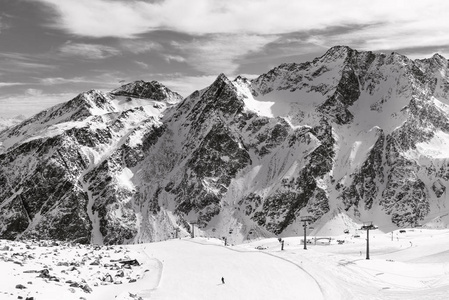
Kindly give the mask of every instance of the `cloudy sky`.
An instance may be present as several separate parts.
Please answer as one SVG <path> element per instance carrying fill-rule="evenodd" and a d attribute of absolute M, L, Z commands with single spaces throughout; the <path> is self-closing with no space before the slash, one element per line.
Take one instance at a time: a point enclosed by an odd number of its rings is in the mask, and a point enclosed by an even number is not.
<path fill-rule="evenodd" d="M 346 45 L 358 50 L 386 52 L 396 51 L 412 58 L 426 58 L 437 52 L 449 58 L 449 0 L 317 0 L 313 1 L 295 0 L 0 0 L 0 117 L 10 117 L 20 114 L 29 116 L 57 103 L 68 101 L 82 91 L 97 89 L 108 91 L 134 80 L 157 80 L 185 96 L 210 84 L 221 72 L 232 78 L 240 74 L 255 77 L 284 62 L 304 62 L 321 55 L 333 45 Z"/>

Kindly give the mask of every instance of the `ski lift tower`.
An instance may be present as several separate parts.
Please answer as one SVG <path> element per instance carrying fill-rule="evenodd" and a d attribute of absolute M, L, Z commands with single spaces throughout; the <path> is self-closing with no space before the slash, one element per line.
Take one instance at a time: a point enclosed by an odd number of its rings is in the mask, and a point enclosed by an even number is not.
<path fill-rule="evenodd" d="M 193 221 L 189 223 L 192 225 L 192 229 L 191 238 L 194 238 L 195 237 L 194 232 L 195 224 L 199 224 L 198 223 L 197 221 Z"/>
<path fill-rule="evenodd" d="M 307 243 L 306 234 L 307 226 L 307 222 L 311 222 L 312 221 L 312 217 L 309 215 L 305 215 L 307 216 L 302 216 L 300 217 L 300 221 L 303 222 L 304 234 L 304 250 L 307 250 Z"/>
<path fill-rule="evenodd" d="M 366 222 L 368 223 L 364 223 L 360 230 L 365 230 L 367 231 L 366 246 L 366 259 L 368 260 L 370 259 L 369 252 L 369 230 L 374 230 L 378 228 L 378 227 L 372 224 L 372 222 Z"/>

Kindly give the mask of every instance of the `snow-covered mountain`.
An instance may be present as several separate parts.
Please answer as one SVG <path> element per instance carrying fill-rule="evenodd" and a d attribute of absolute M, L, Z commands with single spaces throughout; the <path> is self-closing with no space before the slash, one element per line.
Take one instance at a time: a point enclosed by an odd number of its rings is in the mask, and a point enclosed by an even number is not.
<path fill-rule="evenodd" d="M 1 235 L 5 238 L 34 237 L 77 241 L 85 243 L 122 243 L 134 237 L 137 230 L 137 216 L 131 200 L 135 192 L 128 181 L 133 175 L 129 168 L 134 167 L 143 157 L 143 141 L 161 126 L 160 115 L 165 109 L 182 100 L 180 95 L 172 92 L 160 84 L 137 82 L 134 90 L 132 86 L 126 85 L 110 93 L 104 93 L 94 90 L 83 93 L 68 102 L 53 107 L 1 133 L 0 138 L 4 153 L 0 154 L 0 202 Z M 141 89 L 146 89 L 146 98 L 142 98 Z M 161 101 L 161 94 L 165 96 Z"/>
<path fill-rule="evenodd" d="M 448 147 L 449 141 L 449 99 L 448 60 L 437 54 L 430 59 L 412 60 L 398 53 L 378 54 L 337 46 L 311 62 L 283 64 L 251 81 L 240 76 L 232 81 L 222 74 L 209 86 L 183 99 L 157 82 L 134 82 L 108 93 L 90 91 L 41 113 L 0 134 L 3 152 L 0 156 L 0 238 L 38 237 L 106 244 L 163 240 L 173 236 L 177 230 L 190 232 L 193 222 L 198 230 L 234 243 L 260 236 L 289 235 L 303 232 L 299 216 L 311 215 L 316 232 L 332 233 L 331 225 L 337 219 L 348 227 L 364 221 L 373 221 L 382 229 L 429 223 L 444 226 L 448 213 L 446 187 L 449 183 Z"/>

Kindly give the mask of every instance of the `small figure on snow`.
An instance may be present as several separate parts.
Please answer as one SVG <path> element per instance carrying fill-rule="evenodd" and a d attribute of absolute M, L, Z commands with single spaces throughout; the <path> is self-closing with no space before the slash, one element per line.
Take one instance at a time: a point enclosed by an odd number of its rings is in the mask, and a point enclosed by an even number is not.
<path fill-rule="evenodd" d="M 221 278 L 222 284 L 226 284 L 225 283 L 224 277 Z"/>

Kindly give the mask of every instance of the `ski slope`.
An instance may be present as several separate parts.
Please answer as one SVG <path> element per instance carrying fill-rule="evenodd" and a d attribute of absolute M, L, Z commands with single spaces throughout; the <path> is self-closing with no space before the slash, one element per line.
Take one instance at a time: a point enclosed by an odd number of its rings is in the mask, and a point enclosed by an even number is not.
<path fill-rule="evenodd" d="M 177 240 L 147 245 L 144 250 L 162 260 L 164 267 L 160 284 L 151 295 L 151 299 L 281 299 L 293 299 L 301 294 L 301 286 L 308 286 L 308 295 L 314 299 L 323 299 L 319 284 L 298 265 L 287 260 L 280 259 L 276 256 L 256 250 L 252 251 L 238 247 L 225 247 L 217 244 L 217 240 L 211 241 L 199 239 L 192 240 Z M 224 285 L 221 281 L 221 277 L 226 281 Z"/>
<path fill-rule="evenodd" d="M 302 242 L 302 237 L 284 237 L 284 251 L 276 238 L 255 240 L 239 245 L 224 246 L 223 241 L 214 238 L 202 237 L 175 239 L 156 243 L 119 246 L 99 247 L 76 245 L 65 245 L 49 247 L 42 247 L 33 242 L 22 242 L 0 241 L 0 263 L 2 278 L 0 299 L 16 299 L 20 296 L 38 299 L 153 299 L 161 300 L 176 299 L 277 299 L 369 299 L 430 299 L 447 299 L 449 286 L 449 230 L 416 228 L 386 233 L 375 230 L 370 232 L 370 260 L 366 259 L 366 232 L 361 231 L 337 236 L 309 236 L 306 251 Z M 124 270 L 124 276 L 113 275 L 122 271 L 109 265 L 118 259 L 137 259 L 141 265 Z M 50 273 L 61 280 L 57 281 L 39 277 L 30 271 L 45 268 L 50 269 Z M 89 285 L 91 292 L 67 285 L 69 275 L 71 281 Z M 83 263 L 74 269 L 61 262 L 77 262 L 82 258 Z M 104 281 L 106 275 L 111 273 L 112 281 Z M 26 285 L 25 289 L 16 288 L 17 284 Z M 138 279 L 133 282 L 127 282 L 131 278 Z M 98 259 L 99 265 L 91 264 Z M 225 283 L 220 282 L 223 276 Z M 26 251 L 33 252 L 31 256 Z"/>

